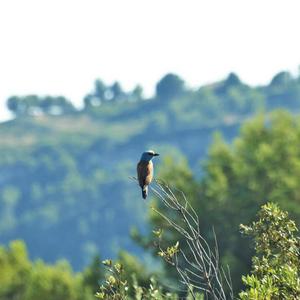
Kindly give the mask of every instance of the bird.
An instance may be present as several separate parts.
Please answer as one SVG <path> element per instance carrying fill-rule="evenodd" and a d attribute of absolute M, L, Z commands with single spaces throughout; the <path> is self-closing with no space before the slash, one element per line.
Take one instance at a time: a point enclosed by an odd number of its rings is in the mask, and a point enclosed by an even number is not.
<path fill-rule="evenodd" d="M 152 150 L 148 150 L 148 151 L 143 152 L 140 160 L 137 165 L 137 173 L 139 185 L 141 187 L 142 191 L 142 195 L 143 199 L 146 199 L 148 194 L 148 187 L 151 182 L 153 178 L 153 165 L 152 161 L 153 157 L 158 156 L 160 155 Z"/>

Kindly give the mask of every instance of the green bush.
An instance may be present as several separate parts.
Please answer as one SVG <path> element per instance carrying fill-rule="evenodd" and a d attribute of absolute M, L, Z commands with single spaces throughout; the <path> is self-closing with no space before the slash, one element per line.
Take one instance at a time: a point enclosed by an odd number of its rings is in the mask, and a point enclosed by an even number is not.
<path fill-rule="evenodd" d="M 243 233 L 249 236 L 254 240 L 255 248 L 255 255 L 252 259 L 252 266 L 251 275 L 243 276 L 243 281 L 246 286 L 246 290 L 240 293 L 240 300 L 282 300 L 280 299 L 293 300 L 300 299 L 300 239 L 296 235 L 298 231 L 295 222 L 289 219 L 287 213 L 280 210 L 277 205 L 270 203 L 263 206 L 258 214 L 259 220 L 248 226 L 241 225 L 241 229 Z"/>

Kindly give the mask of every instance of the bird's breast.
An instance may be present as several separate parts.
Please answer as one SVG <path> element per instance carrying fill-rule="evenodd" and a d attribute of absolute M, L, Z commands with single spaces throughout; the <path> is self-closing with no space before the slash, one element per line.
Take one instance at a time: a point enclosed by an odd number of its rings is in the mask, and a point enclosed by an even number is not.
<path fill-rule="evenodd" d="M 153 165 L 152 161 L 146 162 L 148 161 L 140 161 L 137 166 L 137 172 L 139 184 L 142 187 L 146 185 L 149 185 L 152 180 L 153 176 Z"/>

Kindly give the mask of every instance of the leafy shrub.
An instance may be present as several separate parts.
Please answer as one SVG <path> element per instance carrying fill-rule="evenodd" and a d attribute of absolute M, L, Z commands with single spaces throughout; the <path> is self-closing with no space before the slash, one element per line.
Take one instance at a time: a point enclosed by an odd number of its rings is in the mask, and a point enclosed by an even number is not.
<path fill-rule="evenodd" d="M 252 260 L 252 268 L 251 275 L 243 276 L 243 281 L 248 288 L 240 294 L 240 299 L 245 300 L 258 300 L 269 299 L 276 300 L 284 299 L 293 300 L 300 299 L 300 239 L 296 235 L 298 230 L 294 221 L 289 220 L 287 212 L 281 211 L 277 205 L 269 203 L 263 206 L 258 214 L 259 220 L 253 223 L 249 226 L 241 225 L 241 229 L 243 233 L 253 238 L 255 246 L 256 253 Z"/>

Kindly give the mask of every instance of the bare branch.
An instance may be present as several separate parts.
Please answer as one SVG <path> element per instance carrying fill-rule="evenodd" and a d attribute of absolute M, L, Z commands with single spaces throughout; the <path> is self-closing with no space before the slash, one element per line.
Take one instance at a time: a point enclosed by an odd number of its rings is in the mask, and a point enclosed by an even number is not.
<path fill-rule="evenodd" d="M 163 239 L 158 242 L 161 255 L 168 263 L 175 267 L 183 283 L 194 299 L 196 291 L 204 292 L 206 299 L 220 300 L 233 299 L 232 286 L 229 269 L 226 273 L 220 265 L 220 258 L 216 234 L 213 229 L 214 245 L 215 246 L 211 247 L 200 232 L 200 225 L 199 218 L 196 211 L 189 202 L 183 192 L 176 189 L 172 189 L 166 184 L 161 181 L 156 180 L 154 186 L 150 187 L 156 196 L 167 209 L 152 208 L 156 213 L 170 225 L 170 230 L 174 229 L 181 237 L 180 243 L 184 242 L 184 245 L 180 244 L 180 249 L 172 252 L 169 246 L 167 250 L 163 250 L 161 243 Z M 230 295 L 225 295 L 228 290 Z"/>

